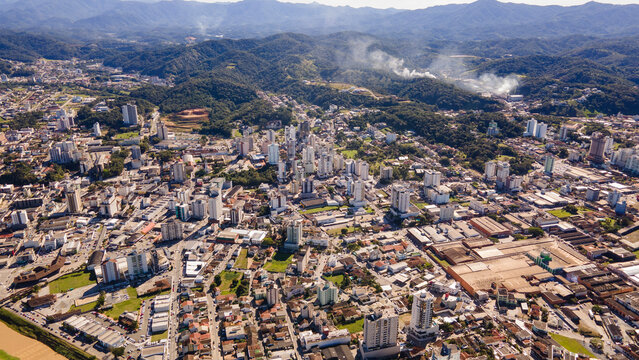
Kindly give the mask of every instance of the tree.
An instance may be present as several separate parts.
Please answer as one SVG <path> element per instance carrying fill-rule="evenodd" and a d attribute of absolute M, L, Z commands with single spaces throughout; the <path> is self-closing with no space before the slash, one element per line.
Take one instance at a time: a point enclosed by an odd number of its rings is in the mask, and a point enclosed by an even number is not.
<path fill-rule="evenodd" d="M 220 286 L 222 282 L 221 276 L 218 274 L 216 275 L 215 275 L 214 279 L 214 283 L 216 286 Z"/>
<path fill-rule="evenodd" d="M 535 238 L 540 237 L 544 235 L 544 230 L 539 227 L 529 227 L 528 229 L 528 233 L 533 237 Z"/>
<path fill-rule="evenodd" d="M 565 211 L 573 215 L 575 215 L 578 213 L 578 209 L 575 205 L 571 204 L 567 204 L 563 209 Z"/>
<path fill-rule="evenodd" d="M 114 356 L 115 358 L 119 358 L 119 357 L 124 355 L 125 351 L 125 348 L 123 347 L 112 348 L 111 352 Z"/>
<path fill-rule="evenodd" d="M 105 293 L 106 292 L 102 291 L 99 296 L 96 302 L 95 307 L 97 309 L 103 306 L 105 302 Z"/>

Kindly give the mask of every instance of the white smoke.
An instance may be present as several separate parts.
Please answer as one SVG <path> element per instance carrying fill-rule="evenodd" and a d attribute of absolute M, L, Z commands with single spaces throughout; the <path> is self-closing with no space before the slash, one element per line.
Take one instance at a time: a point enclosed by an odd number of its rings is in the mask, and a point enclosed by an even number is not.
<path fill-rule="evenodd" d="M 354 66 L 371 68 L 377 70 L 393 73 L 399 76 L 407 79 L 414 78 L 436 78 L 436 76 L 425 70 L 420 71 L 415 69 L 409 69 L 404 64 L 404 59 L 400 59 L 389 54 L 379 49 L 370 49 L 375 43 L 374 39 L 361 38 L 359 39 L 354 39 L 349 42 L 350 53 L 346 55 L 343 61 L 348 68 Z"/>
<path fill-rule="evenodd" d="M 432 73 L 436 74 L 437 77 L 460 86 L 470 91 L 481 93 L 487 93 L 502 96 L 512 93 L 516 89 L 519 84 L 519 80 L 517 76 L 513 74 L 508 75 L 504 77 L 491 73 L 483 73 L 479 75 L 468 71 L 467 67 L 463 60 L 464 56 L 441 54 L 432 62 L 428 69 Z"/>
<path fill-rule="evenodd" d="M 427 69 L 410 69 L 406 66 L 404 60 L 391 55 L 380 49 L 371 49 L 377 42 L 372 38 L 360 38 L 349 41 L 350 52 L 344 55 L 342 62 L 346 67 L 364 67 L 391 73 L 406 79 L 419 78 L 425 78 L 440 79 L 457 85 L 467 90 L 479 93 L 489 93 L 495 95 L 502 96 L 512 93 L 520 83 L 517 76 L 512 74 L 504 77 L 491 73 L 484 73 L 479 75 L 469 72 L 462 56 L 454 55 L 454 51 L 446 51 L 433 60 Z"/>

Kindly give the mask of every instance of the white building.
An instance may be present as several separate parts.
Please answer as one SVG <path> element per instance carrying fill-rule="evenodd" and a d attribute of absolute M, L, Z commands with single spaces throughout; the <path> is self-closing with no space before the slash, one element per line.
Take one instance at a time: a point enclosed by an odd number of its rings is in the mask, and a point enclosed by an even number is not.
<path fill-rule="evenodd" d="M 183 224 L 180 222 L 175 220 L 167 223 L 163 223 L 161 226 L 162 240 L 167 241 L 180 240 L 184 238 L 184 233 Z"/>
<path fill-rule="evenodd" d="M 279 303 L 279 290 L 278 285 L 274 284 L 267 288 L 266 295 L 267 303 L 269 306 L 273 306 Z"/>
<path fill-rule="evenodd" d="M 410 205 L 410 191 L 406 187 L 398 185 L 393 185 L 391 193 L 391 207 L 400 213 L 407 213 Z"/>
<path fill-rule="evenodd" d="M 317 298 L 320 306 L 324 306 L 328 304 L 336 303 L 338 299 L 338 289 L 330 283 L 325 283 L 324 287 L 317 287 Z"/>
<path fill-rule="evenodd" d="M 272 143 L 268 145 L 268 160 L 269 164 L 274 165 L 279 163 L 280 159 L 279 152 L 280 152 L 279 145 L 276 143 Z"/>
<path fill-rule="evenodd" d="M 398 354 L 400 349 L 397 343 L 399 317 L 391 311 L 387 309 L 384 311 L 378 311 L 365 317 L 364 326 L 364 330 L 363 340 L 361 344 L 361 351 L 363 359 L 374 359 L 394 356 Z"/>
<path fill-rule="evenodd" d="M 424 186 L 427 187 L 437 187 L 441 185 L 441 172 L 434 170 L 430 169 L 426 169 L 424 173 Z"/>
<path fill-rule="evenodd" d="M 298 250 L 302 244 L 303 238 L 303 221 L 300 219 L 296 219 L 290 223 L 287 228 L 287 238 L 284 247 L 291 250 Z"/>
<path fill-rule="evenodd" d="M 132 104 L 127 104 L 122 106 L 122 110 L 123 120 L 124 124 L 131 125 L 137 125 L 138 123 L 138 117 L 137 106 Z"/>
<path fill-rule="evenodd" d="M 172 165 L 171 170 L 171 177 L 174 182 L 180 183 L 184 182 L 186 178 L 185 175 L 185 171 L 184 164 L 181 162 L 177 162 Z"/>
<path fill-rule="evenodd" d="M 408 334 L 408 339 L 414 346 L 424 347 L 427 341 L 434 338 L 437 334 L 439 330 L 438 325 L 433 323 L 432 315 L 434 298 L 430 294 L 425 291 L 413 294 L 413 300 L 411 312 L 411 317 Z"/>
<path fill-rule="evenodd" d="M 207 211 L 208 207 L 208 203 L 206 199 L 203 199 L 199 198 L 201 199 L 196 199 L 191 203 L 192 213 L 192 217 L 199 220 L 205 219 L 208 216 Z"/>
<path fill-rule="evenodd" d="M 223 208 L 222 195 L 218 193 L 216 196 L 212 196 L 208 201 L 208 214 L 210 219 L 220 222 L 223 221 Z"/>
<path fill-rule="evenodd" d="M 137 251 L 133 251 L 133 252 L 129 254 L 126 258 L 129 277 L 135 277 L 149 272 L 147 253 L 143 252 L 138 253 Z"/>

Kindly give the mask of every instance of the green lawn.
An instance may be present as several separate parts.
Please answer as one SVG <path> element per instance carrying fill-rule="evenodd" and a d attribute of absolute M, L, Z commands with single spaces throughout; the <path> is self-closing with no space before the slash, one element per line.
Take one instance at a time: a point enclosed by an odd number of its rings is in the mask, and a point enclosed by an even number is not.
<path fill-rule="evenodd" d="M 0 360 L 20 360 L 18 357 L 12 356 L 7 353 L 3 350 L 0 350 Z"/>
<path fill-rule="evenodd" d="M 340 274 L 339 275 L 323 277 L 328 281 L 332 282 L 335 284 L 339 287 L 340 287 L 344 280 L 344 275 Z"/>
<path fill-rule="evenodd" d="M 594 358 L 596 356 L 591 353 L 588 349 L 581 344 L 581 342 L 573 338 L 568 337 L 553 333 L 550 333 L 551 338 L 554 340 L 567 350 L 574 353 L 579 354 L 583 354 L 590 357 Z"/>
<path fill-rule="evenodd" d="M 129 299 L 120 303 L 114 304 L 112 308 L 105 311 L 105 314 L 113 319 L 117 320 L 120 315 L 125 311 L 132 312 L 136 312 L 140 309 L 142 301 L 150 299 L 158 295 L 168 294 L 170 292 L 168 290 L 160 293 L 143 296 L 138 296 L 135 288 L 129 286 L 126 290 L 128 295 L 129 295 Z"/>
<path fill-rule="evenodd" d="M 341 152 L 344 157 L 350 159 L 354 159 L 358 152 L 358 150 L 344 150 Z"/>
<path fill-rule="evenodd" d="M 78 310 L 78 309 L 82 311 L 82 312 L 86 312 L 90 311 L 94 309 L 96 304 L 96 301 L 79 306 L 79 307 L 74 306 L 76 305 L 75 304 L 70 307 L 69 311 Z"/>
<path fill-rule="evenodd" d="M 91 273 L 82 271 L 83 272 L 77 272 L 64 275 L 57 279 L 53 281 L 49 284 L 50 293 L 54 294 L 58 293 L 62 293 L 67 291 L 71 289 L 79 288 L 85 286 L 95 284 L 95 281 L 90 279 L 91 277 Z"/>
<path fill-rule="evenodd" d="M 339 206 L 323 206 L 325 207 L 314 208 L 306 210 L 301 211 L 300 213 L 303 214 L 313 214 L 328 211 L 338 210 L 339 208 Z"/>
<path fill-rule="evenodd" d="M 293 258 L 293 254 L 279 251 L 273 256 L 272 260 L 270 260 L 264 265 L 264 269 L 270 272 L 281 273 L 285 272 L 288 267 L 292 262 Z"/>
<path fill-rule="evenodd" d="M 421 210 L 422 209 L 426 206 L 428 205 L 428 203 L 422 202 L 416 202 L 412 204 L 414 205 L 414 206 Z"/>
<path fill-rule="evenodd" d="M 354 322 L 345 324 L 339 324 L 336 326 L 340 329 L 348 329 L 351 334 L 357 333 L 363 331 L 364 320 L 363 318 Z"/>
<path fill-rule="evenodd" d="M 347 230 L 347 234 L 355 232 L 361 230 L 361 227 L 345 227 L 343 228 L 331 229 L 326 232 L 330 235 L 337 236 L 338 236 L 342 234 L 342 229 L 346 229 Z"/>
<path fill-rule="evenodd" d="M 552 210 L 548 211 L 548 213 L 555 216 L 560 219 L 565 219 L 571 216 L 572 214 L 562 209 L 555 209 L 557 210 Z"/>
<path fill-rule="evenodd" d="M 247 256 L 248 250 L 246 249 L 242 249 L 239 256 L 236 260 L 235 263 L 235 267 L 239 269 L 248 269 L 248 260 Z"/>
<path fill-rule="evenodd" d="M 151 337 L 151 342 L 155 342 L 163 339 L 167 339 L 168 337 L 168 330 L 161 333 L 153 334 Z"/>
<path fill-rule="evenodd" d="M 133 138 L 140 135 L 138 134 L 140 133 L 133 131 L 132 132 L 128 132 L 116 134 L 114 137 L 115 140 L 121 140 Z"/>
<path fill-rule="evenodd" d="M 219 287 L 222 295 L 227 295 L 236 292 L 237 287 L 239 287 L 241 276 L 242 278 L 242 273 L 238 272 L 230 271 L 223 271 L 220 275 L 222 281 Z M 233 280 L 237 279 L 238 281 L 236 287 L 231 287 Z"/>

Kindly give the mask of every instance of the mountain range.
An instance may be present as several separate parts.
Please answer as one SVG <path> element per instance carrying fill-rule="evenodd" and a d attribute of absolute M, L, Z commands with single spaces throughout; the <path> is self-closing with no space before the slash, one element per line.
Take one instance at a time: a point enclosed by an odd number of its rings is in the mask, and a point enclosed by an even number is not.
<path fill-rule="evenodd" d="M 616 5 L 591 2 L 577 6 L 539 6 L 501 2 L 496 0 L 481 0 L 468 4 L 444 5 L 415 10 L 356 8 L 346 6 L 334 7 L 315 3 L 307 4 L 284 3 L 273 0 L 247 0 L 231 3 L 205 3 L 192 1 L 63 0 L 0 0 L 0 23 L 2 27 L 19 31 L 44 32 L 81 38 L 94 38 L 115 37 L 137 40 L 153 37 L 162 40 L 182 40 L 184 36 L 194 36 L 200 39 L 221 36 L 234 38 L 264 36 L 284 32 L 294 32 L 315 35 L 346 31 L 356 31 L 382 36 L 417 39 L 476 40 L 514 38 L 551 38 L 577 34 L 593 36 L 617 37 L 639 34 L 639 5 Z"/>

